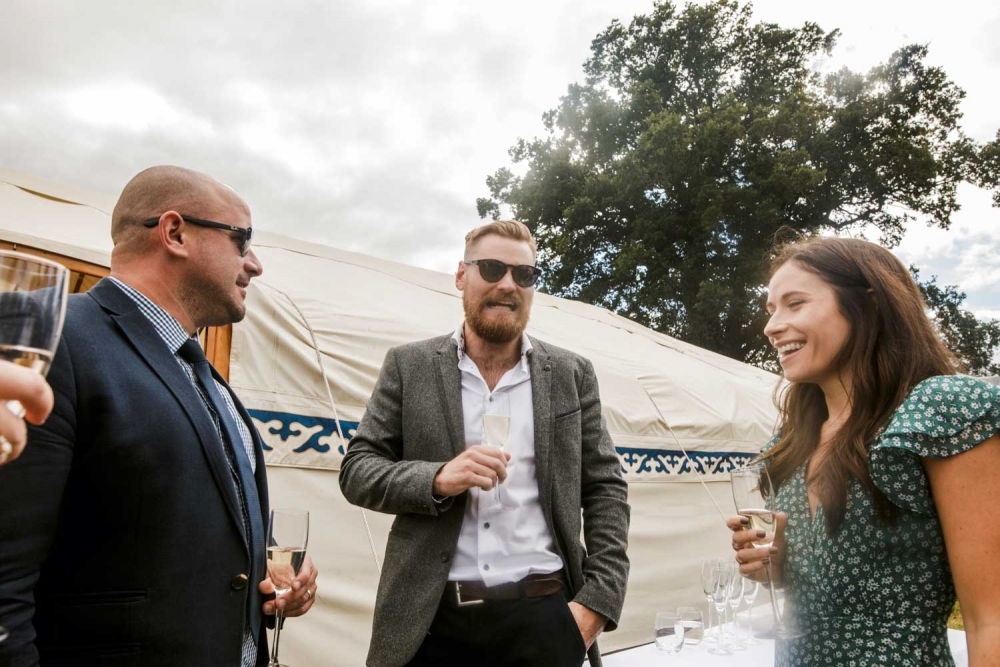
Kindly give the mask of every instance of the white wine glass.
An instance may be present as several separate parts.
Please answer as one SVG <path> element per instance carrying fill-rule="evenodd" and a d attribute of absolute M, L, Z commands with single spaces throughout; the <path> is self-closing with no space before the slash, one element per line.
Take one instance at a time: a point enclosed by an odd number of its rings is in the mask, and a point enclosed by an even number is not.
<path fill-rule="evenodd" d="M 716 611 L 718 622 L 717 640 L 709 649 L 709 653 L 717 655 L 729 655 L 730 653 L 723 620 L 728 600 L 732 580 L 734 576 L 740 576 L 736 570 L 735 562 L 720 561 L 711 568 L 712 596 L 712 601 Z"/>
<path fill-rule="evenodd" d="M 64 322 L 69 280 L 69 271 L 60 264 L 22 253 L 0 250 L 0 359 L 46 374 L 56 350 Z M 21 418 L 24 413 L 23 405 L 16 401 L 6 401 L 3 406 Z"/>
<path fill-rule="evenodd" d="M 289 591 L 305 560 L 308 541 L 309 525 L 309 513 L 303 510 L 291 509 L 273 509 L 270 514 L 267 542 L 267 572 L 275 590 L 276 599 Z M 279 642 L 283 616 L 282 611 L 276 607 L 275 628 L 268 667 L 287 667 L 278 661 Z"/>
<path fill-rule="evenodd" d="M 730 471 L 732 492 L 738 513 L 749 520 L 748 530 L 761 532 L 764 536 L 753 541 L 755 547 L 771 547 L 775 533 L 775 496 L 766 465 L 762 463 L 755 463 Z M 794 636 L 785 626 L 777 603 L 775 587 L 773 583 L 770 559 L 764 562 L 766 585 L 770 595 L 774 625 L 770 630 L 759 633 L 760 637 L 767 639 L 788 639 Z"/>
<path fill-rule="evenodd" d="M 748 646 L 739 639 L 738 633 L 737 612 L 739 606 L 742 601 L 744 588 L 748 581 L 736 569 L 735 573 L 731 581 L 730 585 L 728 598 L 729 614 L 732 619 L 732 631 L 730 634 L 730 647 L 734 650 L 745 650 Z"/>
<path fill-rule="evenodd" d="M 748 636 L 744 643 L 749 646 L 755 646 L 761 643 L 754 635 L 753 629 L 752 612 L 753 606 L 759 591 L 760 583 L 755 581 L 747 580 L 744 585 L 744 600 L 747 606 Z"/>
<path fill-rule="evenodd" d="M 483 436 L 483 443 L 487 446 L 498 449 L 503 453 L 508 442 L 510 426 L 510 417 L 509 396 L 504 392 L 494 392 L 489 397 L 486 403 L 482 424 Z M 501 496 L 500 482 L 498 478 L 494 486 L 492 502 L 489 509 L 505 509 Z"/>
<path fill-rule="evenodd" d="M 701 580 L 703 592 L 706 598 L 708 611 L 707 625 L 703 635 L 705 642 L 710 643 L 715 642 L 719 633 L 719 629 L 712 624 L 713 598 L 718 572 L 713 572 L 713 568 L 717 568 L 722 559 L 716 558 L 703 560 L 701 567 Z"/>
<path fill-rule="evenodd" d="M 0 251 L 0 359 L 28 368 L 45 376 L 57 348 L 64 321 L 70 272 L 60 264 L 18 252 Z M 24 416 L 25 410 L 18 400 L 0 402 L 0 409 L 8 410 L 19 418 Z M 5 464 L 13 452 L 13 445 L 0 434 L 0 465 Z M 0 625 L 0 643 L 7 639 L 8 631 Z"/>

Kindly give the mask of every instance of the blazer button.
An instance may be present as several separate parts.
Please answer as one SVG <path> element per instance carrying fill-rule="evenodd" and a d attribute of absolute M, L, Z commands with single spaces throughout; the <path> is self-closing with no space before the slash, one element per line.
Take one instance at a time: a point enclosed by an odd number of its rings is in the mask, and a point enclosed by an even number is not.
<path fill-rule="evenodd" d="M 247 586 L 249 579 L 246 574 L 240 574 L 232 579 L 231 584 L 231 588 L 234 590 L 242 590 Z"/>
<path fill-rule="evenodd" d="M 442 552 L 441 555 L 441 562 L 444 563 L 448 563 L 450 559 L 450 554 L 446 552 Z"/>

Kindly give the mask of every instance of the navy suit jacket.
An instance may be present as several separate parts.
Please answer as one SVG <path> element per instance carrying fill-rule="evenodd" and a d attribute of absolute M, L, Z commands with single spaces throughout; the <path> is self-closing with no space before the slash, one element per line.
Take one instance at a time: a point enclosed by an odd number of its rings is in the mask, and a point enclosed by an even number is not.
<path fill-rule="evenodd" d="M 64 333 L 48 377 L 55 394 L 55 409 L 44 426 L 30 428 L 28 446 L 19 460 L 0 468 L 0 622 L 12 635 L 0 645 L 0 667 L 74 665 L 169 667 L 239 667 L 249 585 L 250 561 L 236 488 L 219 434 L 194 385 L 137 305 L 110 280 L 103 280 L 86 294 L 70 296 Z M 251 425 L 256 451 L 256 478 L 264 526 L 268 515 L 266 476 L 260 439 Z M 258 663 L 266 664 L 264 628 L 259 629 Z M 251 424 L 244 407 L 235 401 L 243 419 Z"/>

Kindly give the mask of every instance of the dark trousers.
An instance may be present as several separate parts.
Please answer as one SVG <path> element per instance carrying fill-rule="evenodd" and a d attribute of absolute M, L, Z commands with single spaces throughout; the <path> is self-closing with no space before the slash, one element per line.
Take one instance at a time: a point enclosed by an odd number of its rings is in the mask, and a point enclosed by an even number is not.
<path fill-rule="evenodd" d="M 464 607 L 456 607 L 443 598 L 428 633 L 414 658 L 408 663 L 408 667 L 448 667 L 452 665 L 466 667 L 474 665 L 478 667 L 580 667 L 586 655 L 584 641 L 563 593 L 559 592 L 549 596 L 508 600 L 487 600 L 481 604 Z"/>

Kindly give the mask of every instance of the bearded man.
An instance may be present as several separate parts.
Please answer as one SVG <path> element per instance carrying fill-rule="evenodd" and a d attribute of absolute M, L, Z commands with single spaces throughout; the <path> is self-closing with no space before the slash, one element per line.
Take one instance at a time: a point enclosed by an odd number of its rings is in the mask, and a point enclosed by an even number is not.
<path fill-rule="evenodd" d="M 494 221 L 467 234 L 464 260 L 457 265 L 456 287 L 463 292 L 464 320 L 454 333 L 389 350 L 364 417 L 341 465 L 340 486 L 350 503 L 394 515 L 378 590 L 368 664 L 372 667 L 467 665 L 579 667 L 589 651 L 591 665 L 601 665 L 596 635 L 615 628 L 624 602 L 628 571 L 626 551 L 629 516 L 627 489 L 611 439 L 604 425 L 595 373 L 588 359 L 525 335 L 538 276 L 535 241 L 526 226 L 517 221 Z"/>

